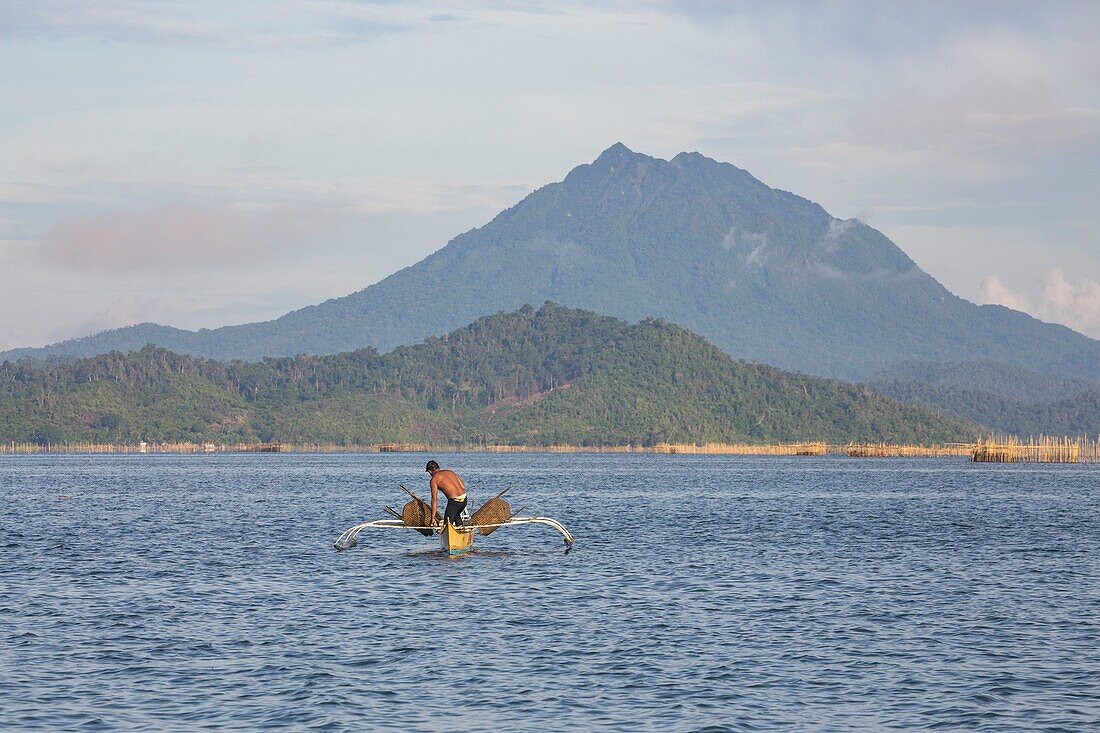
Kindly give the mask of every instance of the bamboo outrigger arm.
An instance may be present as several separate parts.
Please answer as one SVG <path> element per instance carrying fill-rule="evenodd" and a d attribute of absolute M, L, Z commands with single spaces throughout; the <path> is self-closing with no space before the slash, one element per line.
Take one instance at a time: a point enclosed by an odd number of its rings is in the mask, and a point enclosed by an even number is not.
<path fill-rule="evenodd" d="M 408 525 L 399 519 L 380 519 L 362 523 L 345 530 L 334 543 L 334 547 L 337 551 L 356 547 L 358 534 L 363 530 L 369 528 L 383 528 L 419 530 L 426 529 L 438 530 L 440 527 L 420 527 Z M 467 528 L 472 531 L 484 527 L 501 527 L 528 524 L 544 524 L 550 526 L 561 534 L 568 550 L 572 548 L 574 539 L 570 532 L 558 521 L 548 517 L 514 517 L 500 524 L 471 525 Z"/>
<path fill-rule="evenodd" d="M 493 526 L 510 526 L 524 524 L 544 524 L 550 526 L 561 534 L 568 549 L 573 547 L 574 539 L 570 532 L 559 522 L 551 518 L 543 517 L 513 517 L 506 522 L 499 525 L 490 525 Z"/>
<path fill-rule="evenodd" d="M 334 547 L 337 551 L 351 548 L 356 546 L 358 534 L 364 529 L 373 527 L 376 528 L 410 528 L 401 519 L 381 519 L 366 522 L 356 525 L 344 531 L 334 543 Z"/>

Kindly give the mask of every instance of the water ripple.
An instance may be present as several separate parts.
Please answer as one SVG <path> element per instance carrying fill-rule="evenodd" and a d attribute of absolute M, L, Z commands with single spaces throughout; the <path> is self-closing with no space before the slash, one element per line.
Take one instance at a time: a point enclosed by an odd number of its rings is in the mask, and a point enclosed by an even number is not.
<path fill-rule="evenodd" d="M 329 544 L 339 531 L 402 499 L 396 485 L 419 479 L 420 457 L 384 454 L 364 456 L 0 456 L 0 686 L 0 728 L 23 730 L 148 730 L 181 729 L 599 731 L 699 731 L 900 729 L 1087 730 L 1100 724 L 1100 577 L 1100 469 L 1085 466 L 977 466 L 959 461 L 856 461 L 839 458 L 756 459 L 690 456 L 461 455 L 440 457 L 465 475 L 476 499 L 514 483 L 517 503 L 561 519 L 579 539 L 575 552 L 563 554 L 559 537 L 538 527 L 498 531 L 467 558 L 445 558 L 428 539 L 389 532 L 363 536 L 356 550 L 335 554 Z"/>

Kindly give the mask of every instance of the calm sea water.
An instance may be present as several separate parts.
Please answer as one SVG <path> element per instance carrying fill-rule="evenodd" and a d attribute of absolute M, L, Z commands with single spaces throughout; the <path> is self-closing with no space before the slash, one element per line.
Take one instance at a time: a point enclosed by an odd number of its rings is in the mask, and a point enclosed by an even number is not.
<path fill-rule="evenodd" d="M 361 536 L 358 548 L 336 554 L 330 544 L 344 528 L 405 502 L 398 482 L 425 493 L 422 455 L 218 455 L 214 456 L 0 456 L 0 728 L 7 730 L 212 729 L 638 731 L 930 728 L 986 730 L 1087 729 L 1100 725 L 1100 466 L 976 466 L 963 461 L 583 455 L 441 455 L 440 462 L 465 476 L 475 505 L 510 483 L 513 507 L 559 518 L 578 538 L 571 553 L 549 527 L 507 528 L 478 541 L 475 555 L 441 558 L 435 540 L 385 529 Z"/>

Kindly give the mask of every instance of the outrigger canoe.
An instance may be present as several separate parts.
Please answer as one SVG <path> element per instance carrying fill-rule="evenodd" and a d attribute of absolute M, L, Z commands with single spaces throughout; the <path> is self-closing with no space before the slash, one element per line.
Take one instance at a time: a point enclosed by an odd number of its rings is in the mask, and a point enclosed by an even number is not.
<path fill-rule="evenodd" d="M 439 534 L 442 544 L 442 550 L 450 555 L 465 554 L 473 549 L 475 535 L 478 530 L 482 530 L 524 525 L 539 524 L 550 526 L 561 534 L 568 551 L 574 545 L 574 538 L 565 527 L 554 519 L 543 517 L 513 517 L 504 522 L 495 524 L 479 525 L 474 524 L 467 527 L 454 527 L 448 522 L 441 527 L 412 526 L 399 519 L 382 519 L 365 522 L 354 526 L 344 531 L 334 543 L 334 548 L 339 551 L 357 546 L 357 537 L 364 529 L 404 529 L 420 531 L 430 530 Z"/>
<path fill-rule="evenodd" d="M 562 535 L 568 551 L 573 547 L 574 539 L 567 529 L 554 519 L 543 517 L 521 517 L 513 516 L 510 506 L 502 497 L 511 487 L 505 489 L 490 499 L 461 526 L 457 527 L 445 520 L 440 526 L 441 516 L 436 512 L 433 518 L 431 505 L 402 485 L 401 489 L 412 498 L 400 512 L 388 506 L 383 507 L 394 519 L 380 519 L 361 523 L 344 531 L 334 543 L 334 547 L 337 551 L 351 548 L 357 544 L 357 537 L 364 529 L 375 528 L 409 529 L 428 537 L 438 534 L 441 539 L 443 551 L 449 555 L 459 555 L 473 550 L 475 533 L 488 536 L 500 528 L 531 524 L 543 524 L 551 527 Z"/>

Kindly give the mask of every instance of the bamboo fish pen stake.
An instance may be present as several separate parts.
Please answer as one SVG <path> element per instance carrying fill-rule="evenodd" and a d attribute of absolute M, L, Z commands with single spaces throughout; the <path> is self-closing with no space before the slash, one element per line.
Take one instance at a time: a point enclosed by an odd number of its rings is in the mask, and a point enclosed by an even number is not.
<path fill-rule="evenodd" d="M 973 452 L 972 461 L 979 462 L 1010 463 L 1020 462 L 1037 463 L 1079 463 L 1090 458 L 1091 446 L 1080 438 L 1072 439 L 1068 437 L 1054 438 L 1042 436 L 1038 438 L 1030 438 L 1026 444 L 1016 437 L 1006 438 L 998 441 L 991 437 L 989 441 L 979 441 Z"/>

